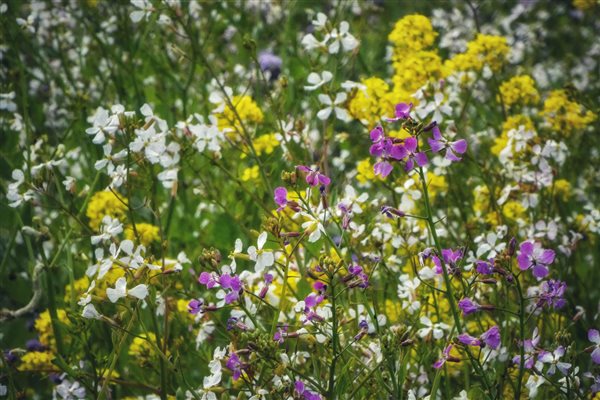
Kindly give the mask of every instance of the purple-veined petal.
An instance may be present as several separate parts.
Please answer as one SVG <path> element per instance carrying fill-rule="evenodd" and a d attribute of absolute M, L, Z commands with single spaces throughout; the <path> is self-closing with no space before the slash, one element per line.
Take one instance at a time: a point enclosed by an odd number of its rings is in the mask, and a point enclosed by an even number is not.
<path fill-rule="evenodd" d="M 547 265 L 552 263 L 553 262 L 555 257 L 555 253 L 554 251 L 550 249 L 547 249 L 543 251 L 541 256 L 539 260 L 542 263 Z"/>
<path fill-rule="evenodd" d="M 467 148 L 467 141 L 463 139 L 456 141 L 451 145 L 451 147 L 456 153 L 463 154 L 466 152 Z"/>
<path fill-rule="evenodd" d="M 422 152 L 420 152 L 415 154 L 415 159 L 417 163 L 420 167 L 424 166 L 428 163 L 428 159 L 426 153 Z"/>

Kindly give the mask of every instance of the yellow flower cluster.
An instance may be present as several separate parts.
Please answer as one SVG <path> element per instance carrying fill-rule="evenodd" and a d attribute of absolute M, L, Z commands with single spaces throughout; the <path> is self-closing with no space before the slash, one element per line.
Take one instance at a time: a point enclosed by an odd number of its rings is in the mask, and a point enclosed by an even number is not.
<path fill-rule="evenodd" d="M 113 268 L 111 268 L 101 280 L 96 280 L 95 288 L 89 293 L 92 295 L 101 299 L 106 299 L 106 289 L 109 287 L 114 287 L 116 281 L 121 277 L 125 275 L 125 270 L 113 263 Z M 84 275 L 83 277 L 74 281 L 73 286 L 74 297 L 76 301 L 87 291 L 90 285 L 90 281 L 88 277 Z M 65 292 L 64 301 L 68 304 L 71 300 L 71 285 L 67 284 L 65 287 Z"/>
<path fill-rule="evenodd" d="M 145 246 L 149 246 L 153 242 L 160 240 L 159 229 L 158 227 L 151 224 L 145 223 L 136 223 L 135 227 L 141 244 Z M 136 236 L 132 226 L 130 225 L 125 228 L 124 234 L 125 233 L 126 240 L 127 239 L 134 241 L 136 240 Z"/>
<path fill-rule="evenodd" d="M 408 15 L 398 21 L 388 38 L 393 45 L 392 63 L 395 71 L 392 81 L 394 85 L 393 90 L 393 103 L 414 101 L 412 94 L 427 83 L 440 79 L 443 75 L 443 64 L 435 49 L 430 49 L 434 42 L 437 35 L 427 17 L 420 15 Z"/>
<path fill-rule="evenodd" d="M 393 96 L 387 83 L 381 79 L 376 77 L 371 77 L 360 81 L 367 88 L 364 90 L 358 90 L 353 98 L 350 100 L 348 108 L 351 115 L 355 118 L 360 120 L 367 121 L 369 128 L 373 127 L 380 121 L 380 117 L 386 115 L 390 117 L 394 115 L 394 107 Z"/>
<path fill-rule="evenodd" d="M 58 369 L 52 364 L 52 360 L 55 358 L 51 351 L 43 351 L 39 352 L 35 351 L 30 351 L 23 355 L 20 360 L 21 362 L 18 367 L 18 370 L 23 371 L 43 371 L 48 372 Z"/>
<path fill-rule="evenodd" d="M 239 96 L 234 96 L 231 101 L 233 108 L 226 104 L 224 109 L 221 113 L 217 114 L 218 127 L 223 130 L 236 131 L 240 132 L 242 130 L 239 119 L 241 119 L 244 124 L 251 123 L 262 123 L 264 116 L 262 111 L 253 99 L 247 95 L 241 95 Z"/>
<path fill-rule="evenodd" d="M 554 181 L 554 195 L 566 202 L 569 198 L 571 195 L 571 185 L 569 181 L 565 179 L 559 179 Z"/>
<path fill-rule="evenodd" d="M 397 21 L 391 33 L 389 34 L 388 39 L 397 49 L 406 49 L 414 51 L 420 51 L 431 46 L 437 36 L 437 32 L 435 32 L 429 19 L 422 15 L 414 14 L 416 15 L 408 15 Z"/>
<path fill-rule="evenodd" d="M 598 4 L 597 0 L 573 0 L 572 5 L 576 8 L 581 11 L 587 11 L 592 10 L 595 6 L 599 5 Z"/>
<path fill-rule="evenodd" d="M 584 110 L 583 106 L 576 102 L 570 100 L 565 90 L 553 90 L 544 102 L 543 109 L 540 114 L 544 118 L 546 122 L 552 129 L 565 135 L 569 135 L 584 128 L 597 119 L 597 115 L 591 111 Z"/>
<path fill-rule="evenodd" d="M 356 178 L 359 183 L 364 184 L 368 182 L 376 179 L 376 175 L 374 174 L 373 167 L 370 157 L 367 157 L 357 163 L 357 173 Z"/>
<path fill-rule="evenodd" d="M 509 107 L 515 104 L 527 105 L 528 104 L 534 104 L 538 102 L 540 98 L 539 94 L 535 86 L 535 82 L 529 75 L 519 75 L 521 76 L 516 76 L 507 81 L 502 83 L 500 87 L 500 94 L 504 104 Z"/>
<path fill-rule="evenodd" d="M 40 343 L 47 347 L 51 348 L 55 348 L 54 336 L 50 314 L 48 309 L 47 311 L 42 312 L 34 322 L 34 326 L 38 334 Z M 57 309 L 57 316 L 60 322 L 67 325 L 69 321 L 67 317 L 66 311 L 62 309 Z"/>
<path fill-rule="evenodd" d="M 500 70 L 506 61 L 510 49 L 507 43 L 506 38 L 499 36 L 492 35 L 478 34 L 474 40 L 468 43 L 466 52 L 457 55 L 452 59 L 447 61 L 447 66 L 449 70 L 456 71 L 466 71 L 471 70 L 476 71 L 480 71 L 487 65 L 494 72 Z"/>
<path fill-rule="evenodd" d="M 494 140 L 494 144 L 491 149 L 492 154 L 498 156 L 503 149 L 507 146 L 508 142 L 508 132 L 514 129 L 518 129 L 522 126 L 527 130 L 535 130 L 532 120 L 528 116 L 519 114 L 507 117 L 506 121 L 503 123 L 501 135 Z"/>
<path fill-rule="evenodd" d="M 129 355 L 139 359 L 140 361 L 148 358 L 155 352 L 154 348 L 148 341 L 156 342 L 156 337 L 154 333 L 150 332 L 146 333 L 143 333 L 133 339 L 128 351 Z"/>
<path fill-rule="evenodd" d="M 96 231 L 99 229 L 102 220 L 105 215 L 108 215 L 119 220 L 123 220 L 127 211 L 126 199 L 117 198 L 111 191 L 102 191 L 94 194 L 91 198 L 87 206 L 86 215 L 89 220 L 89 226 Z"/>
<path fill-rule="evenodd" d="M 257 180 L 259 177 L 259 167 L 257 166 L 253 166 L 251 167 L 245 168 L 242 173 L 241 178 L 242 181 L 250 181 Z"/>
<path fill-rule="evenodd" d="M 267 154 L 271 154 L 280 143 L 275 133 L 268 134 L 262 135 L 253 140 L 253 146 L 257 154 L 258 155 Z"/>
<path fill-rule="evenodd" d="M 427 172 L 426 177 L 428 189 L 429 196 L 431 197 L 432 201 L 434 201 L 438 194 L 447 192 L 448 186 L 445 176 L 441 175 L 434 174 L 433 172 Z"/>

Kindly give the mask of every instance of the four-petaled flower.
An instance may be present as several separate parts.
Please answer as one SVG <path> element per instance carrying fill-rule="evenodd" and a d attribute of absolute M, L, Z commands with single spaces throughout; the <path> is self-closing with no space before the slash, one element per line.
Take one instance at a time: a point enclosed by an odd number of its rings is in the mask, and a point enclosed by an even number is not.
<path fill-rule="evenodd" d="M 462 139 L 455 141 L 450 141 L 443 137 L 439 128 L 436 124 L 432 129 L 433 137 L 428 139 L 428 142 L 433 152 L 436 153 L 446 148 L 445 158 L 454 162 L 462 160 L 457 154 L 461 155 L 465 153 L 467 149 L 467 144 L 466 140 Z"/>
<path fill-rule="evenodd" d="M 303 165 L 299 165 L 295 167 L 301 171 L 307 173 L 305 180 L 311 186 L 316 186 L 321 185 L 326 186 L 330 184 L 331 182 L 330 178 L 323 174 L 319 172 L 319 168 L 313 169 Z"/>
<path fill-rule="evenodd" d="M 274 263 L 274 256 L 272 252 L 263 249 L 267 239 L 267 232 L 262 232 L 259 236 L 257 242 L 257 247 L 251 245 L 248 249 L 248 254 L 251 260 L 256 262 L 255 267 L 255 272 L 260 273 L 267 267 L 271 267 Z"/>
<path fill-rule="evenodd" d="M 549 272 L 548 265 L 552 264 L 555 258 L 555 252 L 550 249 L 546 249 L 542 248 L 540 243 L 535 243 L 528 241 L 526 241 L 520 244 L 520 253 L 517 257 L 518 265 L 521 270 L 526 270 L 531 269 L 534 276 L 539 279 L 543 278 L 548 275 Z"/>
<path fill-rule="evenodd" d="M 129 290 L 127 290 L 127 282 L 124 277 L 120 277 L 115 284 L 115 288 L 107 288 L 106 293 L 109 300 L 114 303 L 123 297 L 130 296 L 134 297 L 138 299 L 143 300 L 148 294 L 148 287 L 144 284 L 140 284 Z"/>

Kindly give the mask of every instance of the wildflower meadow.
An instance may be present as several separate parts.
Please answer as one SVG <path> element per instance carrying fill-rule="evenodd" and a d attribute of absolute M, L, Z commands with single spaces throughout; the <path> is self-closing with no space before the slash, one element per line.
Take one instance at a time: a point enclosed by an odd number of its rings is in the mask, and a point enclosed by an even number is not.
<path fill-rule="evenodd" d="M 600 2 L 596 0 L 222 0 L 0 0 L 0 399 L 295 400 L 389 399 L 394 400 L 600 399 Z"/>

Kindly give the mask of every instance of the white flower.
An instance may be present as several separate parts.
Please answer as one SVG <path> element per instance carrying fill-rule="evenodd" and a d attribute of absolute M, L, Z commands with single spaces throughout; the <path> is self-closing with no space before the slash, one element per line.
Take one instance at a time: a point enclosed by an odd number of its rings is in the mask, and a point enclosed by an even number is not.
<path fill-rule="evenodd" d="M 82 315 L 84 318 L 91 319 L 97 319 L 101 318 L 102 315 L 97 311 L 93 304 L 89 303 L 83 308 Z"/>
<path fill-rule="evenodd" d="M 258 238 L 257 247 L 251 245 L 248 249 L 248 254 L 251 260 L 256 262 L 255 267 L 255 272 L 260 273 L 267 267 L 271 267 L 274 263 L 274 257 L 273 253 L 262 249 L 265 244 L 267 239 L 267 232 L 262 232 Z"/>
<path fill-rule="evenodd" d="M 443 337 L 444 330 L 449 330 L 450 326 L 444 323 L 433 323 L 427 316 L 422 316 L 420 319 L 420 323 L 425 326 L 425 327 L 418 330 L 417 333 L 422 339 L 427 336 L 431 333 L 433 333 L 433 337 L 437 340 Z"/>
<path fill-rule="evenodd" d="M 88 135 L 94 135 L 92 142 L 95 144 L 100 144 L 105 142 L 106 138 L 106 134 L 112 135 L 119 127 L 119 121 L 117 115 L 109 115 L 109 111 L 100 107 L 96 111 L 95 115 L 91 119 L 93 126 L 85 130 Z"/>
<path fill-rule="evenodd" d="M 330 54 L 337 54 L 340 49 L 340 44 L 344 51 L 352 51 L 358 46 L 358 42 L 354 36 L 349 33 L 349 23 L 346 21 L 342 21 L 339 26 L 339 30 L 333 28 L 332 32 L 328 36 L 332 38 L 333 40 L 328 49 Z"/>
<path fill-rule="evenodd" d="M 316 37 L 312 34 L 308 34 L 303 37 L 303 38 L 301 42 L 305 49 L 310 51 L 311 50 L 319 48 L 325 48 L 327 47 L 326 40 L 322 41 L 322 42 L 316 39 Z"/>
<path fill-rule="evenodd" d="M 115 237 L 123 231 L 123 227 L 121 223 L 117 219 L 113 219 L 110 215 L 106 215 L 103 217 L 99 236 L 98 234 L 91 237 L 91 241 L 92 245 L 95 245 L 102 241 L 106 241 L 111 239 Z"/>
<path fill-rule="evenodd" d="M 106 292 L 107 296 L 112 303 L 114 303 L 123 297 L 130 296 L 143 300 L 148 294 L 148 287 L 144 284 L 140 284 L 129 290 L 127 290 L 127 282 L 124 277 L 120 277 L 115 284 L 115 288 L 107 288 Z"/>
<path fill-rule="evenodd" d="M 312 91 L 322 86 L 333 79 L 333 74 L 328 71 L 323 71 L 320 75 L 316 72 L 312 72 L 308 75 L 307 80 L 309 84 L 308 86 L 304 86 L 304 89 L 308 91 Z"/>
<path fill-rule="evenodd" d="M 333 101 L 328 95 L 322 94 L 319 95 L 318 98 L 321 103 L 326 106 L 317 113 L 317 117 L 322 120 L 327 120 L 334 111 L 337 118 L 345 122 L 351 120 L 345 108 L 337 107 L 346 102 L 347 96 L 344 92 L 338 93 Z"/>
<path fill-rule="evenodd" d="M 434 101 L 429 101 L 423 100 L 415 109 L 416 114 L 422 119 L 424 119 L 428 116 L 433 113 L 432 120 L 439 122 L 443 121 L 443 115 L 450 116 L 453 110 L 444 100 L 444 94 L 440 92 L 434 93 Z M 421 90 L 417 93 L 420 95 L 414 96 L 420 100 L 424 97 Z"/>
<path fill-rule="evenodd" d="M 543 385 L 545 383 L 545 379 L 544 377 L 539 375 L 531 374 L 528 379 L 528 380 L 525 385 L 529 392 L 529 399 L 533 399 L 537 397 L 539 387 Z"/>
<path fill-rule="evenodd" d="M 82 399 L 86 397 L 86 391 L 84 387 L 80 385 L 80 383 L 76 381 L 71 382 L 63 377 L 62 381 L 55 389 L 56 394 L 58 394 L 61 398 L 65 400 Z"/>
<path fill-rule="evenodd" d="M 316 16 L 316 19 L 312 20 L 311 23 L 313 26 L 315 31 L 320 31 L 324 29 L 328 19 L 327 16 L 323 13 L 319 12 Z"/>
<path fill-rule="evenodd" d="M 27 30 L 31 33 L 35 33 L 35 29 L 34 25 L 35 21 L 35 16 L 32 14 L 28 16 L 26 20 L 21 18 L 17 18 L 16 21 L 19 26 L 23 29 Z"/>
<path fill-rule="evenodd" d="M 146 21 L 154 10 L 151 3 L 147 0 L 131 0 L 132 5 L 138 8 L 138 10 L 132 11 L 129 16 L 133 23 L 137 23 L 141 21 L 145 17 Z"/>

